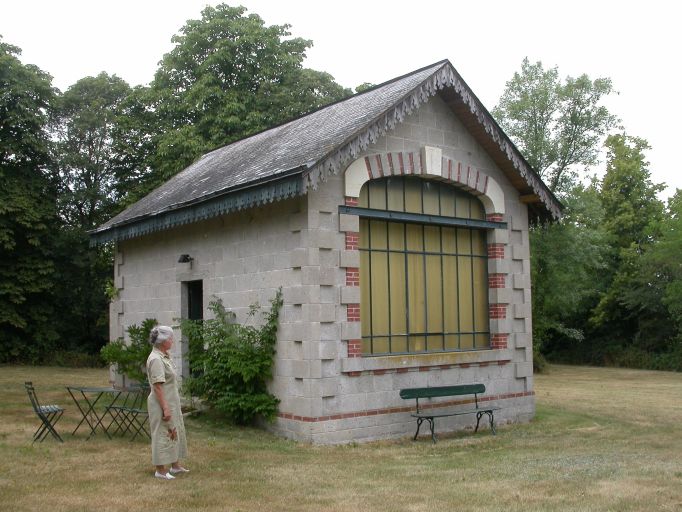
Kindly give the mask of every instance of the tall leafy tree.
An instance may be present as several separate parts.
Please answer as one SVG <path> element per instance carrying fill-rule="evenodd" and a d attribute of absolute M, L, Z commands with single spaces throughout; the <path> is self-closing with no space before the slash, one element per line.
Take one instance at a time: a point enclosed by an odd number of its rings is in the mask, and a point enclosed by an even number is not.
<path fill-rule="evenodd" d="M 612 252 L 610 266 L 611 281 L 593 314 L 593 323 L 608 337 L 622 344 L 636 342 L 648 349 L 655 349 L 667 336 L 660 323 L 665 312 L 661 305 L 661 292 L 654 282 L 646 283 L 637 278 L 641 275 L 642 257 L 659 238 L 661 223 L 664 217 L 664 205 L 655 195 L 665 187 L 652 182 L 644 152 L 649 147 L 647 142 L 640 138 L 617 134 L 607 138 L 607 169 L 601 185 L 601 199 L 604 210 L 604 226 L 612 240 Z"/>
<path fill-rule="evenodd" d="M 53 346 L 57 336 L 51 322 L 53 311 L 51 297 L 54 273 L 53 254 L 53 236 L 56 229 L 56 190 L 47 170 L 51 160 L 48 133 L 49 115 L 55 92 L 51 85 L 51 77 L 35 66 L 23 64 L 19 58 L 20 48 L 4 43 L 0 37 L 0 183 L 0 299 L 0 361 L 36 359 L 41 353 Z"/>
<path fill-rule="evenodd" d="M 63 226 L 59 233 L 55 250 L 58 278 L 54 286 L 58 296 L 70 304 L 69 312 L 54 321 L 60 335 L 62 348 L 96 353 L 107 338 L 107 299 L 105 291 L 111 275 L 112 255 L 109 247 L 90 247 L 87 232 L 120 211 L 119 198 L 120 187 L 118 182 L 127 170 L 115 139 L 123 105 L 132 91 L 127 83 L 121 79 L 103 72 L 97 76 L 83 78 L 70 87 L 56 101 L 56 116 L 59 122 L 56 132 L 56 167 L 59 173 L 60 192 L 59 209 Z"/>
<path fill-rule="evenodd" d="M 607 284 L 603 278 L 609 262 L 609 237 L 603 226 L 604 211 L 600 201 L 598 182 L 594 181 L 588 186 L 578 185 L 569 191 L 564 198 L 565 205 L 564 216 L 560 222 L 536 226 L 531 229 L 530 235 L 532 251 L 531 257 L 534 347 L 536 356 L 541 353 L 560 358 L 574 358 L 572 354 L 584 352 L 589 340 L 585 338 L 590 327 L 587 321 Z"/>
<path fill-rule="evenodd" d="M 172 38 L 175 47 L 163 57 L 149 90 L 137 92 L 138 105 L 145 104 L 145 110 L 131 108 L 131 114 L 137 116 L 129 122 L 138 127 L 150 126 L 150 111 L 156 116 L 152 144 L 144 147 L 150 152 L 145 161 L 152 173 L 146 177 L 144 192 L 172 176 L 205 152 L 294 118 L 326 104 L 343 98 L 352 92 L 337 85 L 329 74 L 301 67 L 306 51 L 312 44 L 309 40 L 289 37 L 288 25 L 267 26 L 257 14 L 246 15 L 246 8 L 221 4 L 214 7 L 205 7 L 200 20 L 189 20 L 177 35 Z"/>
<path fill-rule="evenodd" d="M 117 181 L 122 173 L 118 170 L 119 159 L 114 142 L 114 136 L 122 105 L 131 92 L 130 88 L 124 80 L 102 72 L 98 76 L 83 78 L 67 89 L 59 99 L 57 113 L 60 121 L 57 137 L 58 168 L 60 176 L 60 212 L 67 225 L 87 230 L 94 228 L 118 210 Z"/>
<path fill-rule="evenodd" d="M 678 351 L 682 346 L 682 265 L 680 265 L 680 256 L 682 252 L 682 189 L 677 189 L 676 193 L 669 199 L 667 207 L 667 214 L 661 223 L 659 239 L 644 256 L 641 282 L 650 283 L 661 283 L 662 295 L 661 303 L 667 309 L 675 335 L 674 342 Z"/>
<path fill-rule="evenodd" d="M 540 61 L 533 64 L 526 57 L 522 63 L 521 71 L 515 73 L 512 79 L 507 82 L 503 94 L 493 112 L 503 128 L 517 145 L 531 165 L 536 169 L 552 191 L 557 192 L 568 191 L 575 182 L 577 171 L 580 167 L 589 167 L 597 162 L 601 142 L 611 128 L 617 125 L 617 120 L 602 103 L 602 99 L 613 91 L 611 80 L 607 78 L 590 79 L 585 73 L 577 78 L 567 77 L 561 81 L 557 68 L 545 69 Z"/>

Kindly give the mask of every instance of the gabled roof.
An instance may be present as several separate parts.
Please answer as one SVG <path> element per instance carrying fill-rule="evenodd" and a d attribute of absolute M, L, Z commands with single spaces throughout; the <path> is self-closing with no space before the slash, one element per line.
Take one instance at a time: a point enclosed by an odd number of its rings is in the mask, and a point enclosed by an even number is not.
<path fill-rule="evenodd" d="M 289 122 L 215 150 L 202 157 L 148 195 L 90 233 L 94 243 L 125 239 L 303 193 L 331 174 L 338 173 L 372 143 L 433 96 L 439 94 L 504 172 L 528 203 L 533 216 L 543 218 L 559 218 L 562 206 L 490 115 L 450 63 L 445 60 L 390 81 Z"/>

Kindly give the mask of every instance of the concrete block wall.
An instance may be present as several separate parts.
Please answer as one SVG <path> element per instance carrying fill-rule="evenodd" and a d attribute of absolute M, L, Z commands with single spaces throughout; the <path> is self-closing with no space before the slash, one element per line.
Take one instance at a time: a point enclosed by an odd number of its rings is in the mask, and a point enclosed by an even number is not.
<path fill-rule="evenodd" d="M 492 336 L 493 349 L 473 352 L 383 357 L 364 357 L 360 354 L 358 217 L 337 213 L 339 204 L 355 205 L 355 200 L 344 196 L 344 175 L 334 176 L 308 194 L 308 220 L 327 219 L 318 238 L 328 242 L 329 267 L 320 270 L 331 278 L 320 286 L 320 298 L 331 318 L 332 306 L 340 338 L 325 340 L 336 359 L 321 360 L 316 373 L 304 388 L 309 394 L 310 416 L 297 414 L 280 407 L 280 414 L 273 430 L 290 438 L 318 443 L 337 443 L 403 436 L 414 432 L 415 422 L 409 415 L 415 405 L 399 399 L 398 391 L 402 388 L 480 382 L 486 384 L 488 397 L 504 408 L 496 415 L 499 422 L 526 421 L 533 417 L 535 406 L 532 383 L 532 352 L 530 310 L 530 276 L 527 209 L 519 200 L 518 193 L 488 155 L 474 140 L 439 97 L 434 98 L 368 149 L 361 157 L 394 152 L 419 152 L 426 145 L 442 149 L 442 157 L 459 161 L 493 178 L 501 187 L 504 194 L 505 213 L 490 219 L 507 223 L 507 230 L 498 229 L 489 231 L 489 263 L 491 318 L 491 332 L 500 334 Z M 438 422 L 437 428 L 441 431 L 471 426 L 475 418 L 464 416 Z"/>
<path fill-rule="evenodd" d="M 489 259 L 490 301 L 497 315 L 491 321 L 491 332 L 505 334 L 495 341 L 495 349 L 471 352 L 381 357 L 360 356 L 358 217 L 338 214 L 338 207 L 346 202 L 343 175 L 334 176 L 300 197 L 119 243 L 116 250 L 115 282 L 120 294 L 110 307 L 112 340 L 123 335 L 129 326 L 150 317 L 174 326 L 181 314 L 182 281 L 203 280 L 204 315 L 214 295 L 243 322 L 247 320 L 248 306 L 256 301 L 265 307 L 280 285 L 284 295 L 273 380 L 269 388 L 281 400 L 278 419 L 269 428 L 283 436 L 312 443 L 338 443 L 410 435 L 416 426 L 409 414 L 415 404 L 400 400 L 397 391 L 406 387 L 485 382 L 488 396 L 502 407 L 497 421 L 525 421 L 534 413 L 527 211 L 514 188 L 437 95 L 365 152 L 366 156 L 394 151 L 419 152 L 425 145 L 441 148 L 443 157 L 463 162 L 495 179 L 503 189 L 505 212 L 501 219 L 507 223 L 508 230 L 491 230 L 488 241 L 494 255 Z M 439 430 L 471 426 L 471 417 L 438 422 Z M 194 258 L 191 264 L 178 263 L 179 254 L 188 254 Z M 181 365 L 181 349 L 176 344 L 174 355 Z"/>

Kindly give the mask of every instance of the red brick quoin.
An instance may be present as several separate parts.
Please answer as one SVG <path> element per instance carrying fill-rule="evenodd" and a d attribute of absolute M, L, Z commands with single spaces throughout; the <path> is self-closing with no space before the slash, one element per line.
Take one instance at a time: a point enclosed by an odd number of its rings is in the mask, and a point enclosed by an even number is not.
<path fill-rule="evenodd" d="M 505 256 L 505 244 L 497 243 L 488 244 L 487 248 L 488 250 L 488 259 L 503 259 Z"/>
<path fill-rule="evenodd" d="M 361 340 L 348 340 L 347 344 L 348 356 L 350 358 L 357 357 L 361 357 Z"/>
<path fill-rule="evenodd" d="M 489 288 L 493 288 L 496 289 L 505 287 L 506 274 L 502 273 L 492 273 L 488 275 L 488 280 Z"/>
<path fill-rule="evenodd" d="M 491 349 L 506 349 L 508 346 L 508 334 L 501 333 L 499 334 L 492 334 L 491 339 Z"/>
<path fill-rule="evenodd" d="M 489 319 L 505 319 L 507 310 L 507 304 L 489 304 Z"/>

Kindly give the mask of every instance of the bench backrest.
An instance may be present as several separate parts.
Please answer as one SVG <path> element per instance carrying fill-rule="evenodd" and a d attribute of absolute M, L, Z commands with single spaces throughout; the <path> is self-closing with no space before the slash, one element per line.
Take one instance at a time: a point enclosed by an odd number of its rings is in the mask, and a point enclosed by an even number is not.
<path fill-rule="evenodd" d="M 404 399 L 416 399 L 416 408 L 418 413 L 420 412 L 419 403 L 419 398 L 428 398 L 467 395 L 474 395 L 476 407 L 478 408 L 478 399 L 477 395 L 485 392 L 485 384 L 470 384 L 468 385 L 444 386 L 421 388 L 408 388 L 400 390 L 400 397 Z"/>
<path fill-rule="evenodd" d="M 400 397 L 404 399 L 413 399 L 463 395 L 480 394 L 485 392 L 485 384 L 470 384 L 468 385 L 444 386 L 421 388 L 409 388 L 400 390 Z"/>

